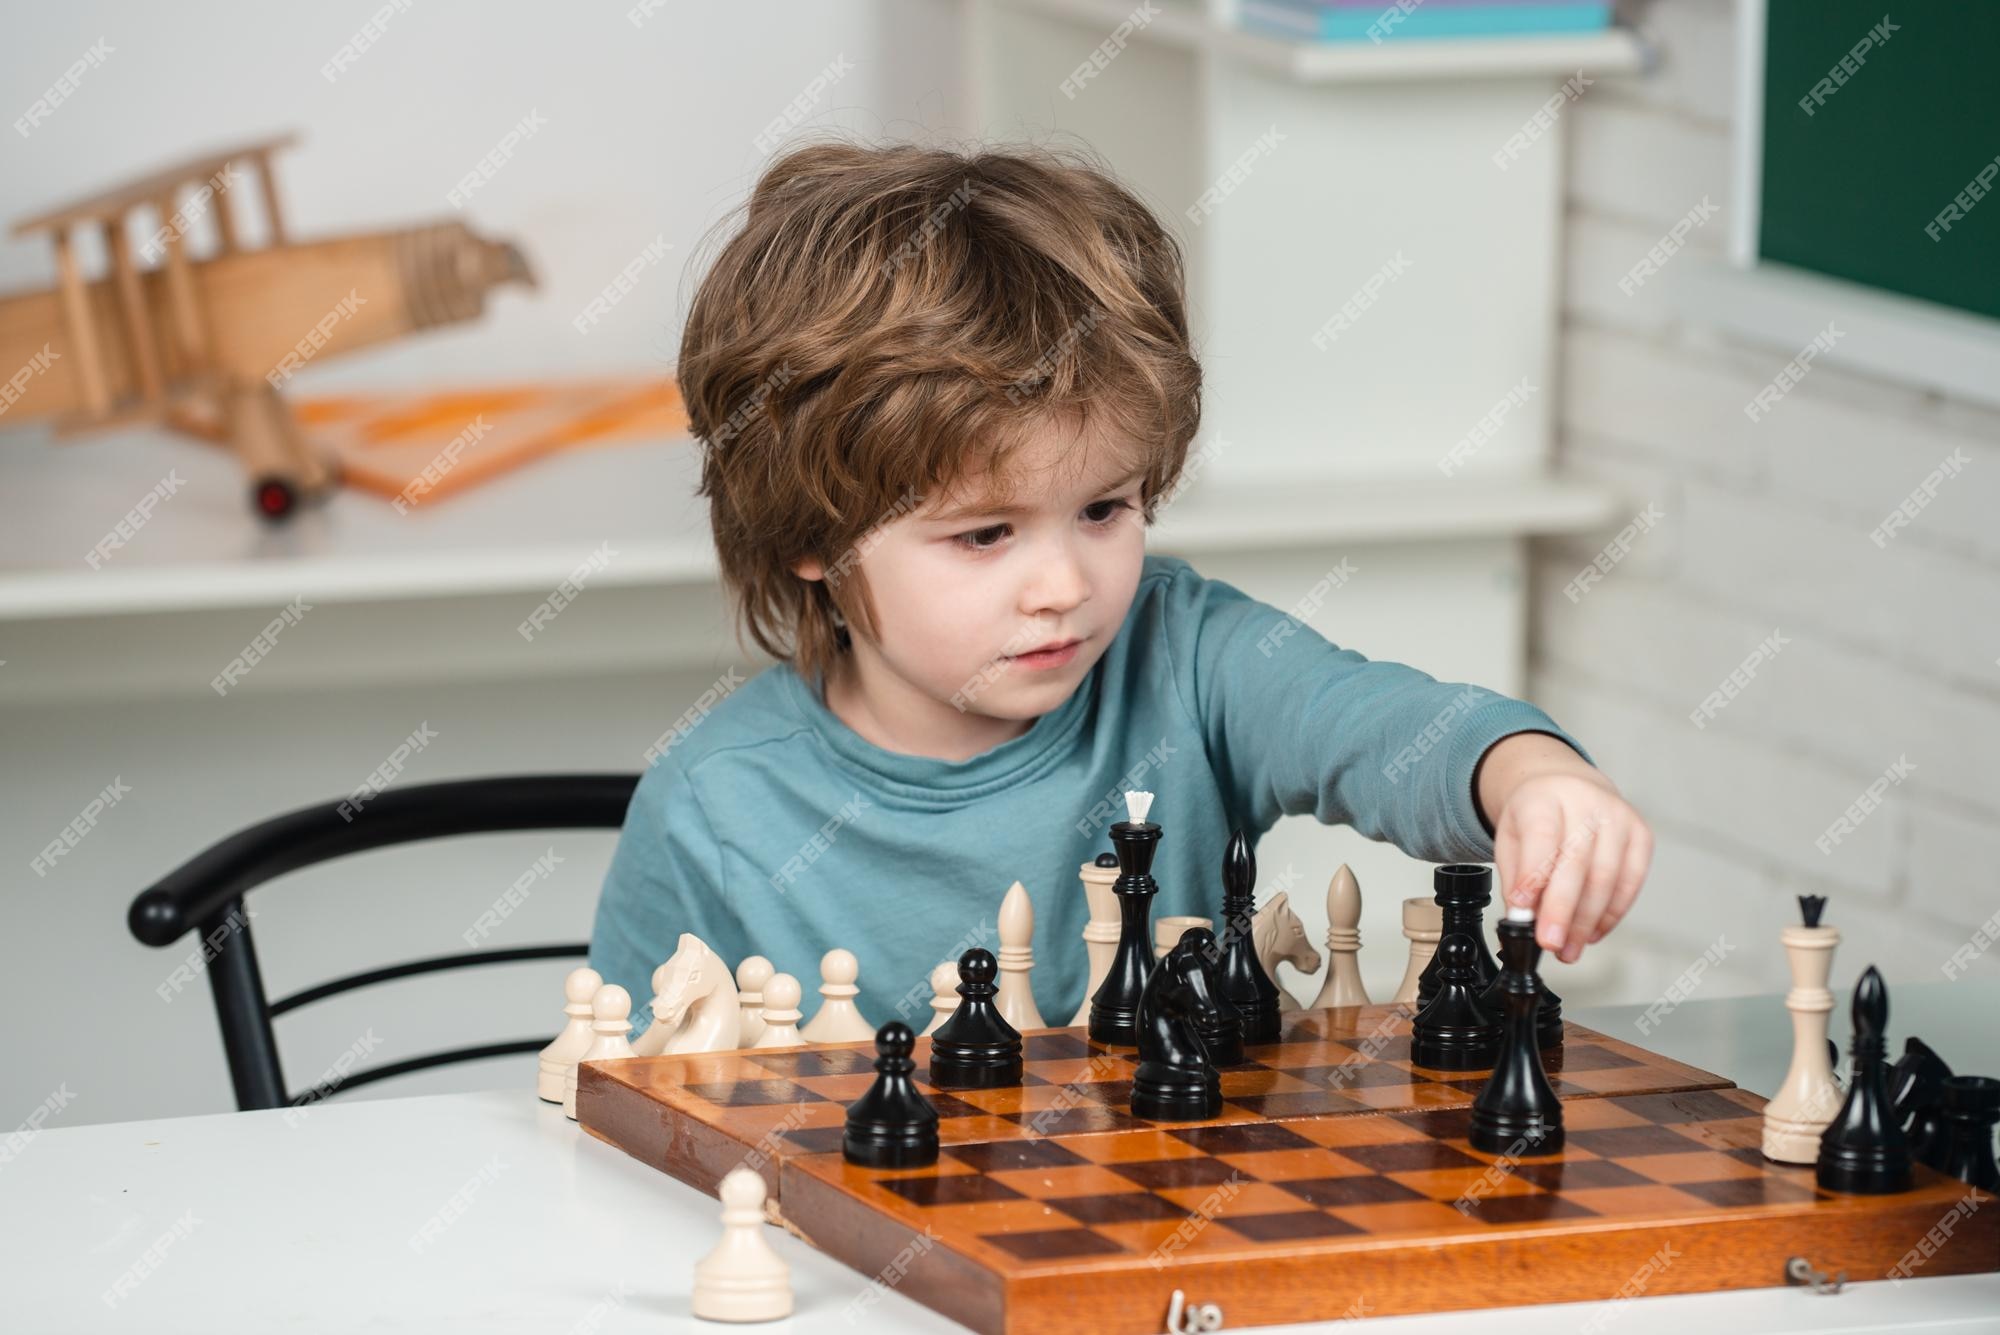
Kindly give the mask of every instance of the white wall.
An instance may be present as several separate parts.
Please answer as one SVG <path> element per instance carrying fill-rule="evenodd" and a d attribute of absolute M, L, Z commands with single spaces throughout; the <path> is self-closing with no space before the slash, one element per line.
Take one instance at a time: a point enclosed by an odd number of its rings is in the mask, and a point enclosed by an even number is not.
<path fill-rule="evenodd" d="M 1726 934 L 1730 953 L 1698 983 L 1699 995 L 1781 990 L 1790 983 L 1776 933 L 1796 916 L 1796 894 L 1828 895 L 1827 921 L 1843 928 L 1834 985 L 1845 986 L 1871 961 L 1894 983 L 1945 980 L 1944 965 L 2000 907 L 2000 545 L 1991 517 L 2000 493 L 2000 412 L 1821 364 L 1767 416 L 1754 424 L 1742 409 L 1792 354 L 1738 340 L 1680 300 L 1698 263 L 1722 254 L 1734 211 L 1729 142 L 1735 119 L 1734 6 L 1727 0 L 1677 0 L 1640 7 L 1633 16 L 1659 41 L 1663 64 L 1651 79 L 1601 80 L 1572 110 L 1560 466 L 1621 485 L 1637 511 L 1655 502 L 1664 517 L 1603 580 L 1573 600 L 1564 590 L 1611 535 L 1543 544 L 1534 578 L 1533 695 L 1585 741 L 1659 832 L 1655 869 L 1639 909 L 1614 938 L 1640 971 L 1626 1000 L 1654 997 Z M 1869 533 L 1955 448 L 1972 461 L 1886 549 Z M 1618 281 L 1704 197 L 1721 211 L 1691 234 L 1690 247 L 1627 296 Z M 1915 769 L 1864 822 L 1825 854 L 1815 843 L 1879 775 L 1905 756 Z M 1787 641 L 1722 711 L 1698 729 L 1688 716 L 1774 630 Z M 1984 953 L 1972 972 L 1993 978 L 2000 961 Z"/>

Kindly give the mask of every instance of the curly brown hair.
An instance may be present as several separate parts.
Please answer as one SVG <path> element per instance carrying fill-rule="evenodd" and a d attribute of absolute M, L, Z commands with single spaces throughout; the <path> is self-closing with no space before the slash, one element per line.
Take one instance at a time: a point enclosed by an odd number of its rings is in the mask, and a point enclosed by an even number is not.
<path fill-rule="evenodd" d="M 870 636 L 876 620 L 855 557 L 873 528 L 976 473 L 999 504 L 1013 488 L 1006 464 L 1030 428 L 1054 418 L 1092 426 L 1143 475 L 1142 512 L 1147 524 L 1180 475 L 1199 423 L 1201 372 L 1190 345 L 1180 246 L 1140 200 L 1083 151 L 1028 146 L 963 152 L 929 146 L 819 143 L 788 151 L 766 168 L 746 204 L 743 225 L 721 249 L 690 304 L 676 376 L 702 456 L 700 494 L 708 498 L 722 576 L 735 604 L 740 630 L 811 682 L 835 663 L 852 632 Z M 830 577 L 811 581 L 793 570 L 806 557 L 821 561 Z"/>

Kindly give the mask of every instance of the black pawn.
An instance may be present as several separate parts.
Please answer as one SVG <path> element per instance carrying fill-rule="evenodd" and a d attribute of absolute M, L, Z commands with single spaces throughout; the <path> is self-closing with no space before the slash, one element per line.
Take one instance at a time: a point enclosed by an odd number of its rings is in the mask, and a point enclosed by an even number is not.
<path fill-rule="evenodd" d="M 935 1163 L 939 1154 L 939 1117 L 913 1082 L 915 1034 L 901 1021 L 889 1021 L 876 1034 L 876 1081 L 848 1108 L 842 1145 L 845 1160 L 859 1165 L 882 1168 L 918 1167 Z"/>
<path fill-rule="evenodd" d="M 1455 934 L 1466 935 L 1474 945 L 1474 968 L 1480 989 L 1485 990 L 1499 973 L 1499 968 L 1485 943 L 1483 912 L 1492 899 L 1492 873 L 1489 868 L 1476 864 L 1448 864 L 1434 869 L 1434 898 L 1441 910 L 1441 940 Z M 1440 954 L 1434 954 L 1419 977 L 1417 1005 L 1419 1010 L 1427 1005 L 1437 990 L 1437 975 L 1442 966 Z"/>
<path fill-rule="evenodd" d="M 1834 1119 L 1822 1135 L 1816 1169 L 1816 1182 L 1822 1190 L 1852 1194 L 1888 1194 L 1910 1189 L 1912 1178 L 1910 1149 L 1888 1092 L 1885 1033 L 1888 1010 L 1887 989 L 1877 969 L 1871 964 L 1857 982 L 1852 1001 L 1853 1061 L 1849 1092 Z"/>
<path fill-rule="evenodd" d="M 1222 953 L 1215 977 L 1221 996 L 1239 1013 L 1243 1043 L 1250 1045 L 1274 1043 L 1280 1038 L 1281 1010 L 1279 989 L 1266 973 L 1256 953 L 1253 939 L 1255 862 L 1247 837 L 1242 830 L 1233 831 L 1223 862 Z"/>
<path fill-rule="evenodd" d="M 1199 967 L 1190 980 L 1196 990 L 1194 1022 L 1212 1064 L 1218 1067 L 1240 1064 L 1245 1060 L 1241 1016 L 1234 1006 L 1221 996 L 1216 972 L 1220 961 L 1220 947 L 1213 932 L 1204 927 L 1191 927 L 1184 932 L 1179 943 L 1188 946 L 1195 956 Z"/>
<path fill-rule="evenodd" d="M 1955 1076 L 1944 1079 L 1939 1108 L 1940 1128 L 1920 1161 L 1947 1175 L 1991 1193 L 2000 1192 L 2000 1166 L 1996 1166 L 1993 1144 L 1996 1123 L 2000 1123 L 2000 1081 L 1989 1077 Z"/>
<path fill-rule="evenodd" d="M 1561 1048 L 1563 1041 L 1562 1001 L 1544 979 L 1539 979 L 1538 997 L 1535 1024 L 1538 1046 L 1544 1050 Z M 1497 1014 L 1505 1010 L 1500 991 L 1499 975 L 1497 974 L 1483 992 L 1481 998 L 1486 1007 Z"/>
<path fill-rule="evenodd" d="M 1904 1129 L 1913 1160 L 1929 1163 L 1928 1152 L 1940 1134 L 1942 1125 L 1940 1107 L 1945 1081 L 1954 1076 L 1949 1066 L 1919 1038 L 1911 1037 L 1906 1040 L 1904 1055 L 1892 1066 L 1888 1079 L 1888 1087 L 1897 1122 Z"/>
<path fill-rule="evenodd" d="M 1023 1079 L 1022 1039 L 1020 1033 L 1002 1016 L 995 1005 L 997 965 L 994 955 L 977 946 L 963 953 L 958 964 L 960 1004 L 933 1034 L 929 1072 L 930 1084 L 940 1088 L 989 1088 L 1019 1085 Z"/>
<path fill-rule="evenodd" d="M 1220 1079 L 1195 1026 L 1194 1015 L 1197 1006 L 1195 978 L 1201 967 L 1197 954 L 1185 940 L 1159 960 L 1141 997 L 1137 1057 L 1131 1095 L 1131 1112 L 1136 1117 L 1159 1121 L 1194 1121 L 1217 1117 L 1221 1109 Z"/>
<path fill-rule="evenodd" d="M 1121 873 L 1111 888 L 1120 908 L 1120 937 L 1106 975 L 1092 996 L 1087 1025 L 1088 1038 L 1103 1044 L 1132 1045 L 1136 1043 L 1138 1003 L 1154 966 L 1150 921 L 1151 904 L 1159 888 L 1150 871 L 1163 832 L 1155 821 L 1126 821 L 1115 822 L 1109 829 Z"/>
<path fill-rule="evenodd" d="M 1419 1067 L 1451 1071 L 1490 1069 L 1497 1060 L 1501 1038 L 1501 1012 L 1490 1008 L 1477 988 L 1473 964 L 1474 946 L 1466 936 L 1455 934 L 1444 939 L 1438 952 L 1443 961 L 1439 988 L 1429 1004 L 1414 1018 L 1411 1060 Z"/>
<path fill-rule="evenodd" d="M 1529 919 L 1503 921 L 1498 928 L 1502 958 L 1500 995 L 1504 1005 L 1502 1040 L 1494 1069 L 1473 1103 L 1469 1138 L 1472 1145 L 1490 1154 L 1526 1157 L 1558 1153 L 1564 1142 L 1562 1109 L 1544 1071 L 1534 1028 L 1540 982 L 1535 967 L 1541 951 L 1534 938 L 1534 921 Z"/>

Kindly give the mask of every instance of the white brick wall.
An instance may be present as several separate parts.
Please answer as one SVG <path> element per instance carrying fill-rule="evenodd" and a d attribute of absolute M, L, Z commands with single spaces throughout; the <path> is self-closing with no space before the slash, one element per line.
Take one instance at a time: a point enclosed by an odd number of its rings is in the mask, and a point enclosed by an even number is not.
<path fill-rule="evenodd" d="M 1700 984 L 1703 994 L 1783 991 L 1790 979 L 1775 934 L 1797 916 L 1794 895 L 1828 894 L 1828 920 L 1844 929 L 1834 980 L 1845 986 L 1871 961 L 1893 982 L 1944 980 L 1943 964 L 2000 905 L 2000 413 L 1895 383 L 1818 367 L 1758 423 L 1742 410 L 1787 355 L 1734 340 L 1670 298 L 1698 256 L 1720 255 L 1730 226 L 1735 13 L 1731 0 L 1662 0 L 1622 14 L 1656 41 L 1662 64 L 1651 77 L 1601 81 L 1572 111 L 1558 452 L 1560 467 L 1619 486 L 1635 510 L 1654 502 L 1666 516 L 1603 581 L 1573 601 L 1563 590 L 1609 533 L 1543 543 L 1533 571 L 1532 695 L 1578 735 L 1657 829 L 1655 868 L 1634 916 L 1566 978 L 1577 1001 L 1649 1001 L 1720 936 L 1733 950 Z M 1705 196 L 1721 210 L 1689 236 L 1689 249 L 1628 294 L 1617 285 L 1648 248 Z M 1968 462 L 1909 526 L 1879 547 L 1868 534 L 1954 450 Z M 1876 778 L 1902 757 L 1915 768 L 1830 854 L 1814 843 Z M 1688 717 L 1774 629 L 1789 641 L 1705 727 Z M 1976 960 L 1974 974 L 2000 974 L 1999 948 Z"/>

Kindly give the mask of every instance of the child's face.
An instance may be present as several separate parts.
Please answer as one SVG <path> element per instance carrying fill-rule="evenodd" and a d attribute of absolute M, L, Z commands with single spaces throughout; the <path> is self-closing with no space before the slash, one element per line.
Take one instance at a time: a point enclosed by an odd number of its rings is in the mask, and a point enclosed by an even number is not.
<path fill-rule="evenodd" d="M 891 715 L 910 744 L 923 732 L 942 745 L 967 736 L 967 717 L 1027 722 L 1056 708 L 1073 692 L 1119 631 L 1135 594 L 1145 552 L 1139 476 L 1127 474 L 1117 451 L 1080 438 L 1074 423 L 1052 422 L 1034 431 L 1007 463 L 1009 475 L 1021 478 L 1009 512 L 992 507 L 982 476 L 967 477 L 948 495 L 932 496 L 872 534 L 859 558 L 876 614 L 876 641 L 853 637 L 858 690 L 878 715 Z M 1037 659 L 1031 653 L 1048 644 L 1075 642 L 1069 650 Z M 817 563 L 808 563 L 799 572 L 817 578 Z"/>

